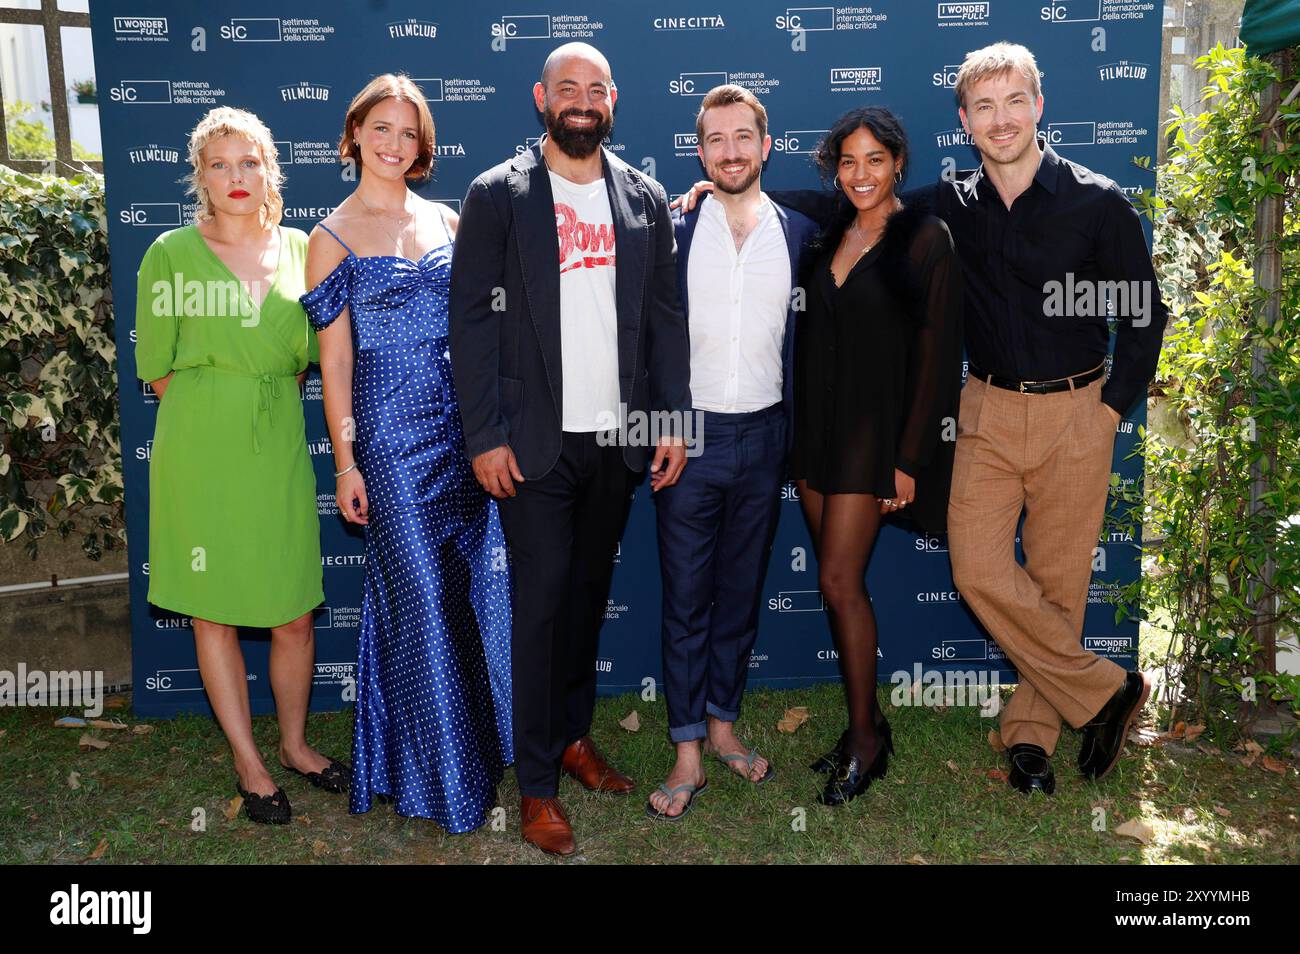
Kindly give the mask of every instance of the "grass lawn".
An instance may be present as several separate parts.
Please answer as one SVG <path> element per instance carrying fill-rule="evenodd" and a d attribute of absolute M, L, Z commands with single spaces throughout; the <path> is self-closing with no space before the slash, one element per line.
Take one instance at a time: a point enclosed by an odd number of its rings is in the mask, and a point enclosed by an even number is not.
<path fill-rule="evenodd" d="M 837 685 L 805 690 L 751 692 L 746 698 L 740 732 L 776 766 L 776 777 L 758 789 L 713 761 L 708 763 L 710 785 L 689 817 L 675 825 L 652 822 L 641 813 L 646 799 L 672 763 L 662 696 L 652 704 L 631 696 L 599 700 L 593 735 L 614 763 L 638 780 L 638 792 L 626 797 L 591 795 L 566 778 L 560 793 L 578 836 L 579 854 L 562 862 L 520 842 L 517 793 L 512 772 L 499 789 L 505 828 L 449 837 L 430 821 L 402 818 L 380 805 L 365 816 L 348 816 L 345 797 L 327 794 L 275 767 L 276 729 L 273 717 L 255 719 L 255 731 L 266 760 L 292 800 L 295 816 L 288 827 L 262 826 L 223 814 L 234 794 L 230 754 L 215 722 L 197 717 L 153 722 L 149 732 L 94 730 L 108 748 L 81 752 L 81 730 L 52 727 L 61 710 L 0 708 L 0 863 L 170 863 L 842 863 L 1296 863 L 1300 856 L 1300 777 L 1295 759 L 1283 758 L 1283 774 L 1243 764 L 1241 755 L 1172 742 L 1130 745 L 1117 769 L 1102 784 L 1084 782 L 1074 768 L 1079 736 L 1067 730 L 1054 760 L 1058 783 L 1055 797 L 1026 799 L 1002 782 L 1003 759 L 987 741 L 992 722 L 972 708 L 888 708 L 898 753 L 885 779 L 842 810 L 817 805 L 818 779 L 805 764 L 835 741 L 842 727 L 842 695 Z M 312 715 L 308 735 L 318 749 L 345 759 L 350 751 L 352 713 Z M 807 706 L 812 718 L 791 735 L 775 728 L 786 707 Z M 1114 831 L 1135 818 L 1150 827 L 1148 845 Z M 628 733 L 617 721 L 636 709 L 642 728 Z M 206 814 L 206 831 L 191 830 L 196 808 Z M 104 712 L 136 726 L 127 707 Z"/>

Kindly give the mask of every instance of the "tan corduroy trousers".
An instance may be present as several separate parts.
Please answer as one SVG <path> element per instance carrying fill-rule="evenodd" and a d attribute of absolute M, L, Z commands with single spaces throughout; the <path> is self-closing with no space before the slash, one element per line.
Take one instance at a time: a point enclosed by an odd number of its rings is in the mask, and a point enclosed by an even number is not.
<path fill-rule="evenodd" d="M 1077 729 L 1094 716 L 1124 682 L 1125 671 L 1115 663 L 1082 648 L 1081 637 L 1092 565 L 1105 511 L 1116 430 L 1113 417 L 1100 400 L 1102 381 L 1051 394 L 1028 394 L 997 388 L 971 375 L 962 391 L 948 521 L 950 554 L 956 588 L 1017 669 L 1021 681 L 1001 715 L 1001 734 L 1004 744 L 1032 743 L 1053 754 L 1063 719 Z M 1025 559 L 1022 566 L 1015 557 L 1016 528 L 1022 511 L 1026 514 L 1021 538 Z"/>

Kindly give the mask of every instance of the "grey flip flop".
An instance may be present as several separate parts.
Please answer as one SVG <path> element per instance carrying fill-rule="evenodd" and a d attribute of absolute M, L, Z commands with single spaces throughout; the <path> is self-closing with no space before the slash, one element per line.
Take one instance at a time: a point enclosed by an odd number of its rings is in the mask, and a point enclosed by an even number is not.
<path fill-rule="evenodd" d="M 750 749 L 748 754 L 734 753 L 725 755 L 715 751 L 717 758 L 731 769 L 729 764 L 738 760 L 746 762 L 746 770 L 743 777 L 748 781 L 752 771 L 754 762 L 758 756 L 757 749 Z M 764 784 L 774 776 L 774 769 L 769 760 L 767 770 L 761 778 L 752 782 L 752 784 Z"/>
<path fill-rule="evenodd" d="M 659 812 L 648 800 L 645 809 L 646 815 L 652 819 L 657 821 L 678 822 L 690 812 L 697 796 L 707 788 L 708 782 L 706 778 L 698 787 L 686 783 L 670 788 L 664 782 L 657 786 L 657 790 L 664 792 L 668 797 L 670 805 L 676 794 L 682 791 L 687 791 L 690 797 L 682 811 L 677 816 Z"/>

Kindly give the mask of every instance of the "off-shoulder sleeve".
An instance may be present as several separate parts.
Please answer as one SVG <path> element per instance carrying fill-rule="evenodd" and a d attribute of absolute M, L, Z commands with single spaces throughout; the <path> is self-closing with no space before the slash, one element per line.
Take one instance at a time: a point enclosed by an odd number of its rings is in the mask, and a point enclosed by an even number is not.
<path fill-rule="evenodd" d="M 930 462 L 943 439 L 944 417 L 953 415 L 960 384 L 962 348 L 963 289 L 960 266 L 949 231 L 941 220 L 932 218 L 918 230 L 910 251 L 911 265 L 921 289 L 918 320 L 911 351 L 907 381 L 908 408 L 896 458 L 898 468 L 913 478 Z"/>
<path fill-rule="evenodd" d="M 138 379 L 152 381 L 166 377 L 173 369 L 179 333 L 179 319 L 174 308 L 172 269 L 163 243 L 160 239 L 153 242 L 144 255 L 137 276 L 137 301 L 135 317 L 136 337 L 135 355 Z"/>
<path fill-rule="evenodd" d="M 300 297 L 300 301 L 313 328 L 319 331 L 329 326 L 349 303 L 352 280 L 353 257 L 349 255 L 341 261 L 335 269 L 315 287 Z"/>

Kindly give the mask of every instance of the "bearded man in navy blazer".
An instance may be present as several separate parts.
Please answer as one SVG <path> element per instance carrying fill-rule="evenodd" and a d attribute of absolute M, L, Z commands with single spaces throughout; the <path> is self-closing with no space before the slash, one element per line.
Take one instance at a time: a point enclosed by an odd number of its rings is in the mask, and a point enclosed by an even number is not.
<path fill-rule="evenodd" d="M 702 100 L 697 119 L 698 151 L 714 191 L 689 213 L 675 215 L 679 288 L 688 316 L 691 357 L 690 390 L 701 422 L 700 451 L 678 484 L 655 495 L 663 592 L 662 633 L 665 693 L 676 762 L 665 781 L 651 797 L 645 811 L 654 820 L 680 820 L 706 781 L 701 759 L 705 748 L 752 784 L 767 781 L 775 772 L 766 759 L 737 739 L 735 729 L 757 629 L 761 592 L 779 516 L 780 490 L 792 435 L 794 328 L 803 297 L 797 292 L 817 227 L 810 218 L 772 202 L 761 190 L 761 170 L 771 148 L 766 109 L 751 91 L 729 83 L 712 89 Z"/>
<path fill-rule="evenodd" d="M 570 42 L 550 53 L 533 93 L 548 133 L 536 147 L 483 173 L 471 184 L 461 210 L 450 288 L 450 350 L 468 455 L 480 484 L 496 498 L 511 557 L 514 740 L 524 839 L 545 851 L 567 855 L 576 850 L 572 829 L 557 798 L 561 770 L 592 790 L 628 793 L 634 784 L 605 761 L 589 738 L 595 694 L 595 663 L 615 555 L 635 486 L 649 462 L 655 493 L 676 482 L 687 461 L 680 428 L 654 437 L 654 445 L 628 446 L 646 428 L 630 422 L 679 418 L 690 412 L 689 351 L 676 282 L 674 236 L 664 188 L 601 147 L 612 126 L 617 93 L 606 58 L 590 45 Z"/>

